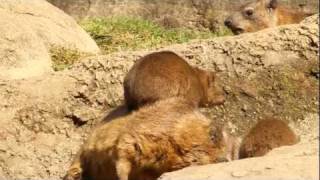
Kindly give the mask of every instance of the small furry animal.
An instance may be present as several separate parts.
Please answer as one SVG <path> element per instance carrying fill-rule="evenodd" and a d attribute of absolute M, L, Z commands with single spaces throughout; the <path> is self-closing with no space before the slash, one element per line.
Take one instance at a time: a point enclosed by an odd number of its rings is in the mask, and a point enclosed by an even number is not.
<path fill-rule="evenodd" d="M 173 52 L 169 51 L 161 51 L 159 52 L 152 53 L 143 57 L 136 62 L 127 74 L 124 80 L 124 92 L 125 102 L 128 107 L 129 111 L 135 110 L 144 105 L 153 103 L 159 100 L 171 97 L 183 97 L 188 100 L 190 105 L 197 106 L 209 106 L 221 104 L 225 101 L 225 97 L 222 88 L 217 87 L 216 76 L 214 72 L 202 70 L 198 68 L 190 66 L 185 60 Z"/>
<path fill-rule="evenodd" d="M 174 97 L 158 101 L 151 105 L 145 106 L 141 108 L 137 111 L 133 111 L 131 114 L 103 124 L 95 129 L 84 144 L 67 172 L 64 180 L 77 180 L 81 179 L 92 180 L 154 180 L 159 177 L 162 173 L 172 171 L 194 165 L 200 165 L 225 161 L 227 156 L 227 144 L 228 135 L 218 126 L 213 123 L 193 107 L 189 105 L 186 99 L 179 97 Z"/>
<path fill-rule="evenodd" d="M 299 140 L 299 139 L 286 123 L 280 120 L 270 118 L 263 120 L 259 121 L 249 132 L 245 137 L 242 142 L 240 147 L 239 158 L 241 159 L 245 158 L 262 156 L 266 154 L 273 149 L 281 146 L 290 145 L 296 144 Z"/>
<path fill-rule="evenodd" d="M 306 12 L 298 9 L 295 9 L 279 5 L 277 0 L 256 0 L 256 1 L 248 3 L 242 6 L 239 11 L 235 12 L 224 21 L 225 25 L 235 34 L 239 34 L 247 32 L 254 32 L 263 29 L 277 26 L 285 24 L 291 24 L 298 23 L 308 16 L 309 16 L 315 13 Z"/>

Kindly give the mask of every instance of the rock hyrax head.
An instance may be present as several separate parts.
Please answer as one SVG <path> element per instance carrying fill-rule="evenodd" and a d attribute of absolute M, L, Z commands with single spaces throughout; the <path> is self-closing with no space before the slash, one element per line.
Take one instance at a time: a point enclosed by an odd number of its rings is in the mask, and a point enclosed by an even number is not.
<path fill-rule="evenodd" d="M 194 69 L 198 77 L 199 78 L 204 91 L 204 96 L 201 98 L 200 103 L 200 107 L 208 107 L 216 105 L 220 105 L 224 103 L 226 99 L 225 96 L 223 89 L 217 84 L 219 84 L 217 78 L 216 73 L 212 71 L 205 70 L 199 69 L 201 68 L 194 67 Z"/>
<path fill-rule="evenodd" d="M 271 118 L 259 121 L 249 132 L 245 137 L 242 142 L 240 149 L 239 157 L 240 159 L 245 158 L 262 156 L 266 154 L 273 149 L 281 146 L 290 145 L 296 144 L 299 140 L 299 139 L 287 124 L 283 121 Z"/>
<path fill-rule="evenodd" d="M 274 26 L 276 26 L 276 15 L 275 11 L 278 5 L 277 0 L 256 0 L 255 2 L 251 2 L 244 5 L 237 11 L 233 13 L 233 14 L 226 18 L 224 24 L 236 35 L 247 32 L 253 32 L 266 28 Z"/>

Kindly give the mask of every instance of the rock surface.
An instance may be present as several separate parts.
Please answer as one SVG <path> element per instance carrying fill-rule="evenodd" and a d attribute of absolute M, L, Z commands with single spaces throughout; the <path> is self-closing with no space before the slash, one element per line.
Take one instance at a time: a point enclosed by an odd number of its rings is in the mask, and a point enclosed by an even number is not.
<path fill-rule="evenodd" d="M 0 176 L 10 179 L 41 178 L 59 179 L 63 176 L 70 162 L 88 133 L 101 119 L 108 112 L 123 102 L 122 80 L 124 76 L 136 59 L 151 51 L 140 51 L 138 52 L 122 52 L 101 56 L 92 56 L 68 69 L 60 72 L 49 73 L 38 77 L 21 80 L 0 80 Z M 290 122 L 307 145 L 302 151 L 316 143 L 314 138 L 308 138 L 313 127 L 319 128 L 317 121 L 319 102 L 319 79 L 315 74 L 319 74 L 318 57 L 319 53 L 318 16 L 309 18 L 301 24 L 285 26 L 254 33 L 250 33 L 238 36 L 196 41 L 190 43 L 162 48 L 172 50 L 180 54 L 188 60 L 191 64 L 208 69 L 217 70 L 221 79 L 221 83 L 227 95 L 227 102 L 222 106 L 202 110 L 217 123 L 222 123 L 228 126 L 233 133 L 241 135 L 259 119 L 265 115 L 273 115 Z M 281 156 L 284 161 L 291 157 L 307 159 L 305 163 L 314 162 L 315 154 L 295 157 L 294 150 L 289 150 L 294 154 Z M 301 163 L 299 167 L 307 173 L 311 172 Z M 256 161 L 249 159 L 233 163 L 241 163 Z M 261 168 L 265 171 L 264 167 L 263 162 Z"/>
<path fill-rule="evenodd" d="M 99 49 L 95 42 L 91 38 L 73 19 L 54 6 L 43 0 L 34 0 L 30 1 L 26 0 L 0 0 L 0 21 L 1 25 L 0 30 L 0 56 L 1 60 L 0 65 L 0 79 L 16 79 L 29 77 L 43 74 L 51 71 L 51 62 L 49 52 L 53 46 L 75 49 L 85 53 L 98 53 Z"/>
<path fill-rule="evenodd" d="M 286 147 L 285 151 L 281 148 L 274 151 L 278 151 L 283 150 L 281 153 L 272 152 L 273 156 L 269 155 L 264 157 L 248 159 L 226 163 L 216 164 L 199 167 L 191 167 L 175 172 L 163 175 L 159 180 L 222 180 L 270 180 L 268 179 L 277 180 L 318 180 L 319 176 L 318 172 L 319 168 L 319 161 L 318 144 L 314 143 L 313 144 L 307 143 L 309 144 L 300 144 L 289 148 Z M 299 150 L 301 152 L 295 152 Z"/>

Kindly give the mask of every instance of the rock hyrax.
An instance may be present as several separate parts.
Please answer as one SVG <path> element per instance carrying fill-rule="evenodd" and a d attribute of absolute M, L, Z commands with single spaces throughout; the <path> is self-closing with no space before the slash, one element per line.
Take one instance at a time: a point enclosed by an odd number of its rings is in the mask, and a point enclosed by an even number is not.
<path fill-rule="evenodd" d="M 226 159 L 226 139 L 225 134 L 220 127 L 213 125 L 213 123 L 193 107 L 189 105 L 185 99 L 180 97 L 176 97 L 158 101 L 151 105 L 143 107 L 127 116 L 103 124 L 97 127 L 82 147 L 67 173 L 65 180 L 87 179 L 102 180 L 154 180 L 163 173 L 179 169 L 193 165 L 200 165 L 218 162 L 222 161 Z"/>
<path fill-rule="evenodd" d="M 225 25 L 230 29 L 231 29 L 234 34 L 240 34 L 246 32 L 254 32 L 263 29 L 277 26 L 285 24 L 291 24 L 298 23 L 308 16 L 309 16 L 315 13 L 304 12 L 300 9 L 294 9 L 289 7 L 285 7 L 278 4 L 277 0 L 255 0 L 257 1 L 247 3 L 240 8 L 240 10 L 235 12 L 225 20 Z"/>
<path fill-rule="evenodd" d="M 126 76 L 124 80 L 124 91 L 125 101 L 130 111 L 131 110 L 137 109 L 143 105 L 152 103 L 158 100 L 173 97 L 183 97 L 187 99 L 191 105 L 198 106 L 206 106 L 224 103 L 225 98 L 222 89 L 216 86 L 216 77 L 215 73 L 190 66 L 185 60 L 173 52 L 169 51 L 158 52 L 152 53 L 143 57 L 136 62 Z"/>
<path fill-rule="evenodd" d="M 296 144 L 299 140 L 295 134 L 286 123 L 280 120 L 269 118 L 271 119 L 262 120 L 257 123 L 249 132 L 245 137 L 242 142 L 240 149 L 239 157 L 240 159 L 244 158 L 253 157 L 263 156 L 264 155 L 273 149 L 281 146 L 290 145 Z"/>

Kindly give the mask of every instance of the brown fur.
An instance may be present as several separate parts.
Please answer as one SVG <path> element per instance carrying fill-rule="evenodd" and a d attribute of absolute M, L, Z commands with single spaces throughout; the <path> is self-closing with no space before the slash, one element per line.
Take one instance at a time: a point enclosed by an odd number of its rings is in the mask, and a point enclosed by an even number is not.
<path fill-rule="evenodd" d="M 225 25 L 232 30 L 234 34 L 238 34 L 248 32 L 254 32 L 263 29 L 277 26 L 285 24 L 291 24 L 298 23 L 306 17 L 312 15 L 312 13 L 305 12 L 301 10 L 283 6 L 279 5 L 278 4 L 277 0 L 255 0 L 257 1 L 246 4 L 240 8 L 240 10 L 234 13 L 225 20 Z"/>
<path fill-rule="evenodd" d="M 137 109 L 143 105 L 152 103 L 159 100 L 171 97 L 183 97 L 188 100 L 191 105 L 196 106 L 209 106 L 223 103 L 225 99 L 222 89 L 217 87 L 216 84 L 215 73 L 190 66 L 185 60 L 174 53 L 169 51 L 162 51 L 149 54 L 138 60 L 125 77 L 124 82 L 124 94 L 126 103 L 131 111 L 132 110 Z"/>
<path fill-rule="evenodd" d="M 119 106 L 110 112 L 105 116 L 102 119 L 102 123 L 108 122 L 113 120 L 127 115 L 130 114 L 126 105 L 121 105 Z"/>
<path fill-rule="evenodd" d="M 243 140 L 240 148 L 240 152 L 239 156 L 241 160 L 243 158 L 263 156 L 264 155 L 273 149 L 281 146 L 290 145 L 296 144 L 299 140 L 295 134 L 286 123 L 280 120 L 274 119 L 265 119 L 267 120 L 262 120 L 257 123 L 249 132 Z"/>
<path fill-rule="evenodd" d="M 161 100 L 149 106 L 145 106 L 125 117 L 103 124 L 95 129 L 84 145 L 72 164 L 64 179 L 69 180 L 83 179 L 94 180 L 154 180 L 163 173 L 175 170 L 192 165 L 199 165 L 213 163 L 223 161 L 226 156 L 226 140 L 225 133 L 218 127 L 213 125 L 212 122 L 192 107 L 182 98 L 168 98 L 170 99 Z"/>

